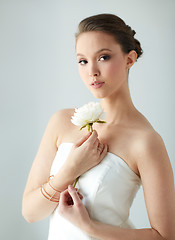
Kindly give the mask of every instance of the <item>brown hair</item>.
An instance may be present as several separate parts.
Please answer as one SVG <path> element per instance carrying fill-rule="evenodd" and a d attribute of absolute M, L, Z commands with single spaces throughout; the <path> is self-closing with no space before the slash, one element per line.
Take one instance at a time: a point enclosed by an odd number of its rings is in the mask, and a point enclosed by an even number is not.
<path fill-rule="evenodd" d="M 77 41 L 79 35 L 82 33 L 92 31 L 99 31 L 107 33 L 113 36 L 114 36 L 115 40 L 119 43 L 124 53 L 128 53 L 132 50 L 135 50 L 137 54 L 137 59 L 142 55 L 143 51 L 141 47 L 140 43 L 136 38 L 135 40 L 134 35 L 137 33 L 133 30 L 132 30 L 130 26 L 125 24 L 125 23 L 122 19 L 117 16 L 113 14 L 100 14 L 92 16 L 86 18 L 80 22 L 78 27 L 78 31 L 75 35 Z"/>

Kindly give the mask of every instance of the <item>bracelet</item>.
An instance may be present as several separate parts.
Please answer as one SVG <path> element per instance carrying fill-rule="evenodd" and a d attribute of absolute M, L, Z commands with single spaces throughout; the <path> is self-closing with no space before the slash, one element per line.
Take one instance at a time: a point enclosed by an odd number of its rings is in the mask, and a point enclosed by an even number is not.
<path fill-rule="evenodd" d="M 50 175 L 52 176 L 49 176 L 48 181 L 49 182 L 47 182 L 41 186 L 40 190 L 43 196 L 50 201 L 55 202 L 57 202 L 58 204 L 59 200 L 59 199 L 53 196 L 58 192 L 59 193 L 60 193 L 62 192 L 54 188 L 50 182 L 52 177 L 54 177 L 54 175 Z M 47 192 L 44 186 L 46 184 L 48 183 L 49 185 L 55 192 L 51 195 Z"/>
<path fill-rule="evenodd" d="M 62 192 L 56 189 L 51 185 L 50 180 L 48 183 L 51 188 L 56 192 L 57 192 L 61 193 Z"/>
<path fill-rule="evenodd" d="M 43 184 L 42 186 L 42 191 L 44 191 L 46 195 L 47 194 L 49 196 L 49 200 L 56 199 L 54 200 L 58 200 L 59 199 L 53 196 L 57 193 L 56 192 L 51 195 L 47 192 Z"/>
<path fill-rule="evenodd" d="M 49 178 L 49 179 L 48 183 L 51 188 L 55 191 L 60 193 L 62 192 L 54 188 L 50 181 L 51 181 L 51 176 L 53 179 L 54 175 L 51 175 Z"/>
<path fill-rule="evenodd" d="M 42 195 L 47 199 L 50 201 L 52 201 L 52 202 L 57 202 L 58 204 L 59 200 L 55 198 L 53 199 L 53 197 L 49 195 L 45 190 L 43 187 L 43 185 L 41 186 L 40 190 L 41 190 Z M 44 189 L 45 193 L 43 192 Z M 49 198 L 48 196 L 50 196 Z M 56 199 L 55 201 L 54 199 Z M 46 194 L 48 194 L 46 195 Z M 46 194 L 45 193 L 46 193 Z M 48 196 L 47 195 L 48 195 Z"/>

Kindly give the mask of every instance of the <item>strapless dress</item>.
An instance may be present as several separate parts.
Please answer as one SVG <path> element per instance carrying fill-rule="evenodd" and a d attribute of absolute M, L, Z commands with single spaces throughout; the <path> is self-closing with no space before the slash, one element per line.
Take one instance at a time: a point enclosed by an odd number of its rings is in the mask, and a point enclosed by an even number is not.
<path fill-rule="evenodd" d="M 96 166 L 81 175 L 76 186 L 80 191 L 83 196 L 82 202 L 88 211 L 91 218 L 104 223 L 109 224 L 123 228 L 136 228 L 129 219 L 130 208 L 137 192 L 141 184 L 141 181 L 138 175 L 132 171 L 125 161 L 115 154 L 108 152 L 104 159 Z M 58 214 L 57 207 L 50 217 L 50 223 L 48 240 L 85 240 L 96 239 L 91 237 Z M 50 174 L 55 176 L 66 160 L 73 145 L 73 143 L 64 142 L 60 145 L 57 152 L 51 168 Z"/>

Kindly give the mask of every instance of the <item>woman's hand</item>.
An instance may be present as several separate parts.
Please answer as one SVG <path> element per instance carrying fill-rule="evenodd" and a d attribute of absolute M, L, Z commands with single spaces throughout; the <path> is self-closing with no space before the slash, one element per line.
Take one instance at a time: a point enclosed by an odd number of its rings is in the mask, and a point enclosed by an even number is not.
<path fill-rule="evenodd" d="M 66 164 L 73 169 L 72 170 L 74 173 L 75 177 L 77 177 L 81 175 L 88 170 L 100 163 L 103 159 L 107 153 L 107 144 L 104 144 L 99 141 L 97 132 L 94 129 L 93 133 L 90 133 L 81 139 L 76 143 L 73 145 L 71 150 L 68 156 L 67 160 L 65 164 Z"/>
<path fill-rule="evenodd" d="M 76 189 L 69 185 L 67 189 L 61 193 L 60 198 L 58 209 L 59 214 L 71 222 L 82 230 L 86 232 L 88 232 L 88 228 L 89 228 L 91 224 L 91 220 L 88 213 L 86 209 L 82 203 L 81 198 L 82 198 L 80 194 L 77 193 Z"/>

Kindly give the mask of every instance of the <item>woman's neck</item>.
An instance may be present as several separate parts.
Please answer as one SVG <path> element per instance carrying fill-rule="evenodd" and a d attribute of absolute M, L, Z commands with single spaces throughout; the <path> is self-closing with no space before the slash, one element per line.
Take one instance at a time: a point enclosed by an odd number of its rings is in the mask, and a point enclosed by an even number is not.
<path fill-rule="evenodd" d="M 133 103 L 130 95 L 129 88 L 125 86 L 124 88 L 119 90 L 118 92 L 101 100 L 101 104 L 103 108 L 107 115 L 106 118 L 106 122 L 109 124 L 118 124 L 122 123 L 123 124 L 128 122 L 132 119 L 133 115 L 135 115 L 137 110 L 136 109 Z"/>

